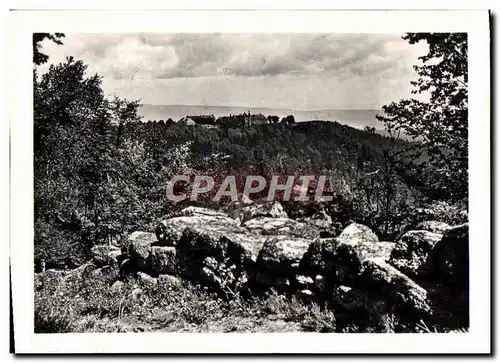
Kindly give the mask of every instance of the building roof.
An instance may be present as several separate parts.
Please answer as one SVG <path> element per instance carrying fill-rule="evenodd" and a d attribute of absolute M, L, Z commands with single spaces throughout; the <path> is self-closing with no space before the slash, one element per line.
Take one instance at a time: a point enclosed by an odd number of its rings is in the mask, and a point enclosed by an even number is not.
<path fill-rule="evenodd" d="M 215 124 L 215 120 L 216 120 L 214 115 L 191 115 L 186 117 L 192 120 L 198 124 L 204 125 L 209 124 Z"/>

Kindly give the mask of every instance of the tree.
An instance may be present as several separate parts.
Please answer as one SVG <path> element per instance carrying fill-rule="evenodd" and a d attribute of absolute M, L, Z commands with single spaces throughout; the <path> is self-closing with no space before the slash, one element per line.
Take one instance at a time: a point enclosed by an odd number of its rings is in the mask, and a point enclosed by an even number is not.
<path fill-rule="evenodd" d="M 277 116 L 269 115 L 267 118 L 269 123 L 272 124 L 280 123 L 279 122 L 279 117 Z"/>
<path fill-rule="evenodd" d="M 46 63 L 48 60 L 48 56 L 40 52 L 39 50 L 41 46 L 41 42 L 45 39 L 50 40 L 59 45 L 63 44 L 60 39 L 66 36 L 62 33 L 56 33 L 53 35 L 49 33 L 33 33 L 33 63 L 36 65 L 40 65 Z"/>
<path fill-rule="evenodd" d="M 295 119 L 293 115 L 289 115 L 287 116 L 282 119 L 282 123 L 291 124 L 295 123 Z"/>
<path fill-rule="evenodd" d="M 132 101 L 128 101 L 125 99 L 121 99 L 116 96 L 112 99 L 114 100 L 110 101 L 110 105 L 112 113 L 112 121 L 118 126 L 116 141 L 116 146 L 120 147 L 124 130 L 127 124 L 138 122 L 142 119 L 137 112 L 140 105 L 139 100 Z"/>
<path fill-rule="evenodd" d="M 468 81 L 467 58 L 468 46 L 466 33 L 409 33 L 402 38 L 413 44 L 426 40 L 429 46 L 429 53 L 420 57 L 422 64 L 413 66 L 418 75 L 418 80 L 411 83 L 414 88 L 411 93 L 427 96 L 428 100 L 405 99 L 382 107 L 384 115 L 377 115 L 377 119 L 383 122 L 389 132 L 396 130 L 415 140 L 410 156 L 396 168 L 403 174 L 411 170 L 426 170 L 432 172 L 433 176 L 421 181 L 422 190 L 432 191 L 440 197 L 459 199 L 467 197 L 468 181 Z M 416 172 L 410 178 L 420 179 Z"/>

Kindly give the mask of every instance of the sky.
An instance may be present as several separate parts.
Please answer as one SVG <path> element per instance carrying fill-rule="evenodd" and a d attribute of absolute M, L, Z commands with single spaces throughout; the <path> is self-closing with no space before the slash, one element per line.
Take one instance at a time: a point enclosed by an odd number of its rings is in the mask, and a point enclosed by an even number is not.
<path fill-rule="evenodd" d="M 412 65 L 418 64 L 418 57 L 427 53 L 427 45 L 423 43 L 411 45 L 401 38 L 401 34 L 167 34 L 67 34 L 61 46 L 45 40 L 40 51 L 50 56 L 50 63 L 60 63 L 69 55 L 88 64 L 89 76 L 97 73 L 103 77 L 103 89 L 109 96 L 114 95 L 131 100 L 140 99 L 143 104 L 182 105 L 238 106 L 280 108 L 300 110 L 335 109 L 379 109 L 382 105 L 411 96 L 410 82 L 417 77 Z M 43 65 L 41 71 L 47 70 L 48 65 Z"/>

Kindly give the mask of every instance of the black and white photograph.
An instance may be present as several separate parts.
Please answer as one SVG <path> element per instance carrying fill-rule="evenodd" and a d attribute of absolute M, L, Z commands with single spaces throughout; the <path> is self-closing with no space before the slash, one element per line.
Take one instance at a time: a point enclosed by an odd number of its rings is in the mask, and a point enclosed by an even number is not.
<path fill-rule="evenodd" d="M 426 28 L 415 32 L 415 26 L 361 27 L 358 32 L 315 28 L 266 26 L 241 28 L 187 30 L 191 13 L 182 14 L 184 28 L 117 30 L 45 27 L 30 31 L 30 64 L 32 112 L 23 132 L 32 132 L 30 195 L 23 220 L 13 228 L 25 229 L 31 238 L 18 245 L 32 285 L 22 291 L 32 293 L 33 309 L 20 311 L 14 299 L 14 313 L 31 317 L 33 339 L 76 339 L 82 332 L 115 339 L 169 333 L 178 336 L 221 336 L 244 343 L 246 335 L 270 339 L 277 333 L 297 333 L 331 342 L 373 336 L 386 341 L 385 353 L 403 348 L 388 343 L 393 336 L 409 340 L 409 349 L 427 349 L 413 346 L 410 340 L 433 336 L 467 341 L 471 334 L 488 333 L 486 323 L 471 311 L 472 289 L 488 289 L 474 308 L 489 313 L 489 280 L 476 286 L 470 277 L 475 268 L 489 279 L 489 230 L 472 242 L 474 223 L 484 212 L 472 206 L 471 174 L 489 177 L 488 160 L 472 164 L 474 128 L 481 148 L 489 122 L 488 108 L 472 120 L 468 101 L 475 85 L 471 68 L 476 21 L 487 31 L 479 32 L 488 46 L 488 12 L 457 15 L 466 25 L 443 32 L 447 12 L 440 23 L 432 16 Z M 214 21 L 233 13 L 208 14 Z M 321 20 L 329 14 L 338 20 L 343 14 L 324 11 Z M 483 254 L 473 259 L 474 249 L 484 249 Z M 396 13 L 372 15 L 396 19 Z M 275 22 L 290 15 L 277 12 Z M 353 351 L 376 353 L 373 347 Z M 163 18 L 167 23 L 173 17 L 166 12 Z M 283 349 L 300 351 L 300 345 Z"/>

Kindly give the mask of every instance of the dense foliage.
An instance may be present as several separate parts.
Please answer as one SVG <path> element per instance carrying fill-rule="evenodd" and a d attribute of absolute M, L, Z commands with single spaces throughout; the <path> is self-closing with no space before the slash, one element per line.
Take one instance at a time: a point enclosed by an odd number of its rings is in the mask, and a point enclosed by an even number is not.
<path fill-rule="evenodd" d="M 467 197 L 468 181 L 468 72 L 467 58 L 468 46 L 466 33 L 409 33 L 404 38 L 412 44 L 425 40 L 429 46 L 429 53 L 420 57 L 422 64 L 414 66 L 419 79 L 411 84 L 415 87 L 411 93 L 429 96 L 427 101 L 405 99 L 383 107 L 385 115 L 377 116 L 379 120 L 383 121 L 389 130 L 399 130 L 420 143 L 420 148 L 411 147 L 413 157 L 404 161 L 398 160 L 397 170 L 405 179 L 413 181 L 413 185 L 432 197 L 459 200 Z M 427 155 L 424 161 L 419 157 L 423 154 Z M 434 173 L 425 173 L 431 168 Z"/>

